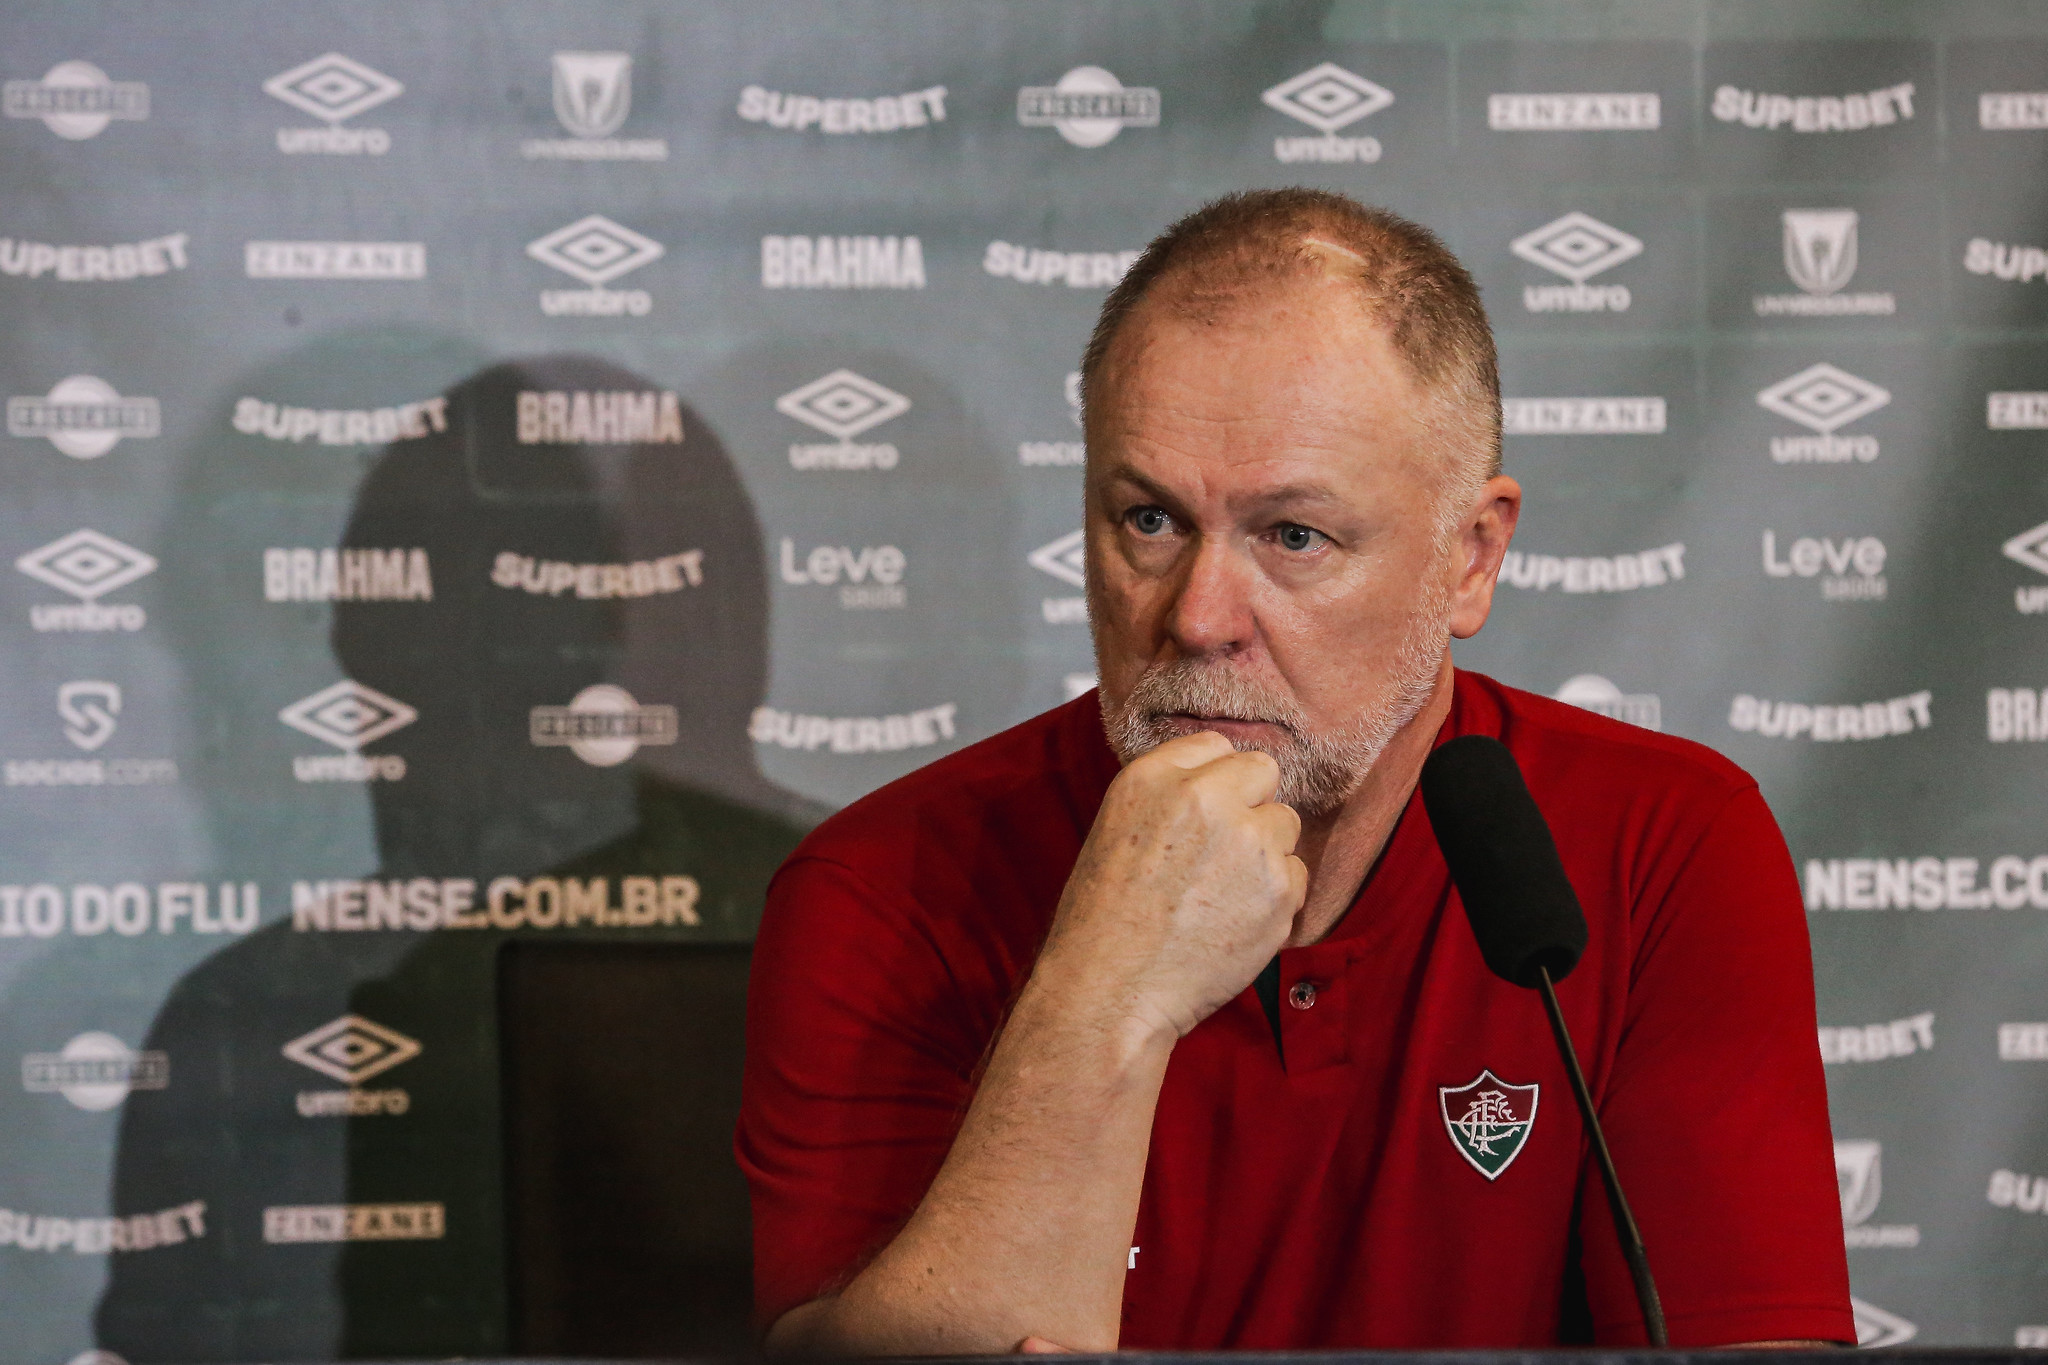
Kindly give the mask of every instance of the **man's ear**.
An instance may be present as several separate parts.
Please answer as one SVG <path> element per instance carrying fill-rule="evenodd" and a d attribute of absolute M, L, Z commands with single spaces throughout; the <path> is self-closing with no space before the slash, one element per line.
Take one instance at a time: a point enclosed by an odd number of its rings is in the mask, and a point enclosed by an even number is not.
<path fill-rule="evenodd" d="M 1517 525 L 1523 496 L 1518 482 L 1506 475 L 1497 475 L 1487 481 L 1471 503 L 1459 525 L 1455 552 L 1458 576 L 1453 588 L 1449 628 L 1452 637 L 1463 639 L 1477 634 L 1488 618 L 1499 571 Z"/>

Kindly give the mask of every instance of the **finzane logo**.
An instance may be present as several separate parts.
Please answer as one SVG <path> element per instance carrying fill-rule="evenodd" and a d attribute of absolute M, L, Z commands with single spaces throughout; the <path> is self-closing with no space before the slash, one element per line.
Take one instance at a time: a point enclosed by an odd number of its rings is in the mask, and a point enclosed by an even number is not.
<path fill-rule="evenodd" d="M 16 559 L 18 571 L 80 599 L 78 605 L 39 604 L 31 607 L 31 624 L 36 631 L 139 631 L 147 621 L 143 607 L 130 604 L 101 604 L 99 597 L 152 573 L 158 566 L 155 558 L 89 528 L 82 528 Z"/>
<path fill-rule="evenodd" d="M 2044 575 L 2048 575 L 2048 521 L 2007 539 L 2002 546 L 2002 553 L 2008 558 Z M 2019 586 L 2015 591 L 2015 606 L 2020 613 L 2032 615 L 2048 613 L 2048 586 Z"/>
<path fill-rule="evenodd" d="M 264 81 L 265 93 L 326 123 L 320 128 L 277 128 L 275 141 L 280 152 L 290 154 L 384 155 L 391 147 L 390 133 L 378 128 L 343 128 L 342 123 L 403 93 L 403 84 L 343 54 L 332 51 Z"/>
<path fill-rule="evenodd" d="M 441 396 L 387 407 L 345 410 L 297 407 L 246 396 L 239 398 L 230 420 L 234 430 L 246 435 L 259 435 L 272 440 L 301 444 L 312 438 L 322 445 L 344 446 L 383 445 L 447 431 L 447 399 Z"/>
<path fill-rule="evenodd" d="M 269 1206 L 264 1209 L 263 1240 L 273 1244 L 313 1244 L 364 1241 L 438 1240 L 446 1235 L 445 1205 L 436 1202 L 300 1206 Z"/>
<path fill-rule="evenodd" d="M 424 548 L 352 548 L 270 547 L 263 552 L 263 589 L 266 602 L 432 602 L 433 588 L 428 551 Z"/>
<path fill-rule="evenodd" d="M 1824 599 L 1831 601 L 1883 601 L 1887 595 L 1887 582 L 1882 573 L 1888 553 L 1882 541 L 1873 536 L 1845 537 L 1839 541 L 1829 538 L 1800 537 L 1792 541 L 1783 558 L 1779 557 L 1774 530 L 1762 532 L 1762 564 L 1767 575 L 1779 578 L 1820 576 Z"/>
<path fill-rule="evenodd" d="M 426 251 L 423 242 L 253 240 L 245 243 L 245 275 L 251 279 L 363 281 L 417 281 L 426 277 Z"/>
<path fill-rule="evenodd" d="M 174 759 L 93 758 L 8 759 L 0 767 L 7 787 L 146 786 L 177 782 L 178 769 Z M 122 708 L 122 692 L 117 684 L 101 680 L 80 679 L 62 683 L 57 692 L 57 709 L 64 737 L 84 753 L 92 754 L 114 736 Z"/>
<path fill-rule="evenodd" d="M 1503 400 L 1503 434 L 1526 435 L 1581 435 L 1662 434 L 1667 428 L 1667 402 L 1662 396 L 1635 396 L 1631 397 L 1567 397 L 1511 398 Z"/>
<path fill-rule="evenodd" d="M 1903 82 L 1879 89 L 1836 96 L 1795 96 L 1746 90 L 1730 84 L 1719 85 L 1710 104 L 1713 117 L 1721 122 L 1774 131 L 1787 125 L 1799 133 L 1843 132 L 1890 126 L 1914 118 L 1914 83 Z"/>
<path fill-rule="evenodd" d="M 946 86 L 940 85 L 899 95 L 868 98 L 827 98 L 770 91 L 756 84 L 742 89 L 736 111 L 740 119 L 798 133 L 814 127 L 827 134 L 886 133 L 918 128 L 946 120 Z"/>
<path fill-rule="evenodd" d="M 785 537 L 780 542 L 779 574 L 783 583 L 799 586 L 838 586 L 840 606 L 847 610 L 904 608 L 907 604 L 907 591 L 902 583 L 907 561 L 903 552 L 894 545 L 864 546 L 857 550 L 844 546 L 819 545 L 809 550 L 800 564 L 797 559 L 793 541 Z"/>
<path fill-rule="evenodd" d="M 80 461 L 106 455 L 124 436 L 142 439 L 158 437 L 161 430 L 160 406 L 154 397 L 123 397 L 106 381 L 90 375 L 72 375 L 61 380 L 44 396 L 10 397 L 7 408 L 8 435 L 21 438 L 46 438 L 62 453 Z"/>
<path fill-rule="evenodd" d="M 1732 701 L 1728 724 L 1734 730 L 1770 738 L 1796 739 L 1809 738 L 1817 742 L 1871 740 L 1908 734 L 1931 727 L 1931 691 L 1923 690 L 1901 697 L 1858 704 L 1812 704 L 1761 699 L 1740 693 Z"/>
<path fill-rule="evenodd" d="M 1986 422 L 1988 430 L 2048 430 L 2048 392 L 2031 391 L 1988 392 Z"/>
<path fill-rule="evenodd" d="M 757 707 L 750 718 L 749 736 L 755 743 L 811 752 L 823 748 L 835 754 L 879 753 L 932 746 L 956 738 L 957 705 L 947 703 L 907 713 L 872 717 L 830 717 L 786 712 L 767 706 Z"/>
<path fill-rule="evenodd" d="M 1980 129 L 1990 131 L 2048 130 L 2048 91 L 2026 91 L 2022 92 L 1980 92 L 1978 103 Z"/>
<path fill-rule="evenodd" d="M 50 68 L 40 80 L 9 79 L 0 90 L 0 106 L 9 118 L 39 118 L 52 133 L 69 141 L 94 138 L 114 120 L 139 121 L 149 118 L 150 92 L 147 83 L 111 80 L 103 70 L 89 62 L 68 59 Z"/>
<path fill-rule="evenodd" d="M 1438 1086 L 1441 1116 L 1453 1146 L 1462 1157 L 1489 1182 L 1496 1180 L 1514 1161 L 1526 1145 L 1536 1117 L 1540 1092 L 1539 1084 L 1511 1085 L 1501 1080 L 1486 1068 L 1476 1078 L 1462 1086 Z"/>
<path fill-rule="evenodd" d="M 1983 238 L 1973 238 L 1966 245 L 1962 263 L 1966 271 L 1978 275 L 1990 275 L 1999 279 L 2024 283 L 2048 277 L 2048 250 L 2033 246 L 2008 245 Z"/>
<path fill-rule="evenodd" d="M 1544 592 L 1555 587 L 1568 594 L 1634 591 L 1642 588 L 1657 587 L 1684 579 L 1684 544 L 1677 543 L 1639 552 L 1608 557 L 1563 557 L 1509 550 L 1504 558 L 1499 581 L 1518 588 Z"/>
<path fill-rule="evenodd" d="M 1085 462 L 1085 444 L 1080 441 L 1020 442 L 1018 452 L 1020 464 L 1031 467 L 1081 467 Z M 1077 371 L 1066 374 L 1063 389 L 1071 422 L 1077 428 L 1082 425 L 1081 375 Z"/>
<path fill-rule="evenodd" d="M 407 765 L 401 755 L 363 755 L 360 748 L 415 722 L 419 713 L 412 707 L 353 680 L 344 679 L 285 708 L 279 714 L 280 722 L 342 751 L 339 755 L 294 755 L 293 773 L 298 782 L 403 780 Z"/>
<path fill-rule="evenodd" d="M 836 469 L 841 470 L 894 469 L 900 457 L 894 444 L 853 444 L 853 438 L 910 410 L 910 399 L 850 370 L 840 368 L 780 397 L 774 403 L 779 412 L 838 439 L 836 444 L 793 444 L 788 448 L 791 467 L 798 470 Z"/>
<path fill-rule="evenodd" d="M 612 684 L 594 684 L 579 691 L 567 706 L 536 706 L 529 713 L 529 743 L 541 747 L 567 747 L 581 762 L 598 767 L 615 766 L 630 759 L 642 745 L 666 746 L 676 743 L 680 727 L 676 707 L 666 704 L 641 705 L 627 690 Z"/>
<path fill-rule="evenodd" d="M 2048 1061 L 2048 1022 L 2008 1022 L 1999 1024 L 1997 1036 L 2000 1061 Z"/>
<path fill-rule="evenodd" d="M 1553 695 L 1555 700 L 1653 731 L 1661 731 L 1661 701 L 1656 694 L 1626 694 L 1615 683 L 1601 675 L 1585 674 L 1572 677 Z"/>
<path fill-rule="evenodd" d="M 1085 588 L 1085 532 L 1076 530 L 1032 551 L 1027 557 L 1029 565 L 1075 588 Z M 1088 624 L 1087 603 L 1084 596 L 1045 597 L 1041 602 L 1042 618 L 1048 624 Z"/>
<path fill-rule="evenodd" d="M 1987 739 L 1993 743 L 2048 741 L 2048 688 L 1994 688 L 1987 689 Z"/>
<path fill-rule="evenodd" d="M 1522 296 L 1525 309 L 1532 313 L 1563 312 L 1624 312 L 1633 300 L 1626 285 L 1588 285 L 1587 280 L 1641 254 L 1645 246 L 1638 237 L 1575 210 L 1514 239 L 1510 244 L 1512 254 L 1570 280 L 1570 285 L 1523 286 Z"/>
<path fill-rule="evenodd" d="M 1758 316 L 1890 316 L 1896 312 L 1896 297 L 1889 292 L 1841 294 L 1857 269 L 1859 213 L 1852 209 L 1789 209 L 1783 212 L 1782 253 L 1787 275 L 1804 293 L 1753 296 L 1753 309 Z"/>
<path fill-rule="evenodd" d="M 571 136 L 566 139 L 529 139 L 521 143 L 521 155 L 528 159 L 595 161 L 666 161 L 669 151 L 665 139 L 619 139 L 612 137 L 630 115 L 632 56 L 623 52 L 560 52 L 552 54 L 552 102 L 557 119 Z"/>
<path fill-rule="evenodd" d="M 0 1246 L 13 1246 L 29 1251 L 59 1252 L 67 1249 L 78 1255 L 139 1252 L 178 1244 L 207 1235 L 205 1200 L 196 1200 L 157 1212 L 113 1217 L 57 1217 L 0 1209 Z"/>
<path fill-rule="evenodd" d="M 32 1093 L 58 1093 L 78 1109 L 102 1113 L 118 1106 L 136 1090 L 164 1090 L 169 1084 L 169 1055 L 161 1050 L 135 1051 L 109 1032 L 91 1031 L 74 1036 L 58 1053 L 29 1053 L 22 1059 L 23 1088 Z"/>
<path fill-rule="evenodd" d="M 1931 1051 L 1934 1045 L 1933 1025 L 1935 1016 L 1931 1011 L 1906 1018 L 1862 1026 L 1818 1027 L 1819 1050 L 1824 1064 L 1869 1063 Z"/>
<path fill-rule="evenodd" d="M 1141 253 L 1134 250 L 1114 252 L 1062 252 L 1022 246 L 995 239 L 989 243 L 984 253 L 983 268 L 986 273 L 1001 278 L 1045 285 L 1064 283 L 1071 288 L 1111 288 L 1126 274 Z"/>
<path fill-rule="evenodd" d="M 416 1040 L 361 1016 L 349 1014 L 337 1018 L 285 1044 L 280 1051 L 288 1059 L 348 1086 L 345 1090 L 300 1091 L 294 1104 L 301 1117 L 362 1117 L 405 1114 L 410 1108 L 410 1094 L 402 1089 L 364 1090 L 361 1084 L 420 1055 L 424 1048 Z"/>
<path fill-rule="evenodd" d="M 0 938 L 76 936 L 93 938 L 111 930 L 119 936 L 134 937 L 150 932 L 152 923 L 160 936 L 179 932 L 181 925 L 194 934 L 247 934 L 255 929 L 260 916 L 260 891 L 257 882 L 222 882 L 212 890 L 204 883 L 161 881 L 152 888 L 130 881 L 109 887 L 90 883 L 71 884 L 67 902 L 66 889 L 49 883 L 0 885 Z"/>
<path fill-rule="evenodd" d="M 520 444 L 682 444 L 684 435 L 679 399 L 673 391 L 520 391 L 515 401 L 516 439 Z"/>
<path fill-rule="evenodd" d="M 568 591 L 585 600 L 629 599 L 671 593 L 703 585 L 703 550 L 691 550 L 646 561 L 619 563 L 576 563 L 538 559 L 511 551 L 499 552 L 494 561 L 490 580 L 496 587 L 523 591 L 536 596 L 558 597 Z"/>
<path fill-rule="evenodd" d="M 1054 86 L 1020 88 L 1017 101 L 1017 121 L 1025 127 L 1052 127 L 1071 145 L 1082 148 L 1100 147 L 1115 139 L 1125 127 L 1156 127 L 1160 121 L 1161 102 L 1159 89 L 1148 87 L 1124 87 L 1114 74 L 1098 66 L 1082 66 L 1067 71 Z"/>
<path fill-rule="evenodd" d="M 1991 860 L 1983 885 L 1978 880 L 1985 867 L 1977 857 L 1955 857 L 1808 859 L 1803 872 L 1803 893 L 1807 911 L 1921 910 L 2048 909 L 2048 856 L 2028 858 L 2006 855 Z"/>
<path fill-rule="evenodd" d="M 665 249 L 660 243 L 595 213 L 528 243 L 526 255 L 585 283 L 586 290 L 543 290 L 540 295 L 540 308 L 546 316 L 644 316 L 651 311 L 652 298 L 644 289 L 612 290 L 605 288 L 611 281 L 663 257 Z"/>
<path fill-rule="evenodd" d="M 1986 1199 L 1994 1206 L 2035 1214 L 2048 1212 L 2048 1176 L 2031 1176 L 2000 1168 L 1991 1175 Z"/>
<path fill-rule="evenodd" d="M 1851 1248 L 1910 1248 L 1919 1246 L 1920 1234 L 1917 1225 L 1872 1225 L 1867 1220 L 1874 1214 L 1882 1194 L 1881 1165 L 1881 1143 L 1869 1140 L 1838 1140 L 1833 1144 L 1846 1245 Z"/>
<path fill-rule="evenodd" d="M 180 232 L 132 243 L 97 246 L 59 245 L 0 237 L 0 274 L 37 280 L 47 274 L 59 282 L 123 281 L 184 270 L 188 264 L 186 249 L 190 234 Z"/>
<path fill-rule="evenodd" d="M 1661 97 L 1655 92 L 1580 93 L 1493 93 L 1488 96 L 1488 127 L 1495 131 L 1653 131 L 1661 127 Z"/>
<path fill-rule="evenodd" d="M 808 236 L 764 235 L 761 240 L 761 287 L 773 289 L 924 289 L 927 282 L 920 239 L 915 236 Z"/>
<path fill-rule="evenodd" d="M 1881 453 L 1877 438 L 1865 435 L 1835 436 L 1836 430 L 1890 404 L 1890 391 L 1825 362 L 1815 364 L 1757 393 L 1758 405 L 1818 433 L 1810 437 L 1771 437 L 1769 449 L 1772 460 L 1778 464 L 1870 462 Z"/>
<path fill-rule="evenodd" d="M 1274 155 L 1280 163 L 1376 163 L 1382 158 L 1382 145 L 1376 137 L 1337 137 L 1339 131 L 1396 102 L 1394 94 L 1378 84 L 1332 62 L 1327 61 L 1263 91 L 1260 99 L 1268 106 L 1321 132 L 1321 138 L 1287 137 L 1274 139 Z"/>
<path fill-rule="evenodd" d="M 293 932 L 333 932 L 552 929 L 698 926 L 699 883 L 689 875 L 623 876 L 614 902 L 609 878 L 497 877 L 488 884 L 480 907 L 475 878 L 413 878 L 408 880 L 366 881 L 348 879 L 292 883 Z"/>

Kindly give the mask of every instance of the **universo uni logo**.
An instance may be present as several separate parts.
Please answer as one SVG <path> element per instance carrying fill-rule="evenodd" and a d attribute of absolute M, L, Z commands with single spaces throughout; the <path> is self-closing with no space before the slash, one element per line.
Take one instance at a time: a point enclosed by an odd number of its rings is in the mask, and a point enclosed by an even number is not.
<path fill-rule="evenodd" d="M 1018 91 L 1017 121 L 1025 127 L 1052 127 L 1073 147 L 1096 148 L 1114 140 L 1125 127 L 1154 127 L 1160 123 L 1161 99 L 1157 87 L 1124 87 L 1115 75 L 1099 66 L 1082 66 L 1067 71 L 1053 87 L 1024 87 Z"/>
<path fill-rule="evenodd" d="M 164 1090 L 169 1084 L 169 1059 L 166 1051 L 136 1051 L 108 1032 L 90 1031 L 75 1036 L 57 1053 L 28 1053 L 22 1061 L 23 1088 L 32 1093 L 57 1093 L 79 1109 L 95 1112 L 109 1111 L 122 1103 L 133 1090 Z"/>
<path fill-rule="evenodd" d="M 278 715 L 281 723 L 343 751 L 338 755 L 301 755 L 293 757 L 293 774 L 300 782 L 402 780 L 407 770 L 403 756 L 393 754 L 363 755 L 360 748 L 415 722 L 419 713 L 412 707 L 351 679 L 343 679 L 282 709 Z"/>
<path fill-rule="evenodd" d="M 1921 1234 L 1917 1225 L 1874 1225 L 1867 1222 L 1875 1212 L 1882 1193 L 1881 1166 L 1881 1144 L 1871 1140 L 1838 1140 L 1833 1144 L 1846 1245 L 1852 1248 L 1917 1248 Z"/>
<path fill-rule="evenodd" d="M 557 51 L 552 57 L 552 103 L 557 119 L 571 136 L 565 139 L 529 139 L 521 143 L 521 155 L 529 159 L 597 161 L 659 161 L 667 159 L 668 147 L 664 138 L 618 139 L 612 137 L 630 115 L 632 90 L 632 56 L 624 52 Z"/>
<path fill-rule="evenodd" d="M 1782 253 L 1786 274 L 1804 293 L 1753 296 L 1753 309 L 1758 316 L 1890 316 L 1896 312 L 1896 297 L 1890 293 L 1839 293 L 1851 280 L 1858 265 L 1858 213 L 1851 208 L 1785 210 L 1782 215 Z"/>
<path fill-rule="evenodd" d="M 542 290 L 539 307 L 547 316 L 644 316 L 651 310 L 652 298 L 644 289 L 614 290 L 604 288 L 613 280 L 663 257 L 665 250 L 661 243 L 594 213 L 527 244 L 526 255 L 585 283 L 587 290 Z"/>
<path fill-rule="evenodd" d="M 45 396 L 9 397 L 7 409 L 7 431 L 12 437 L 48 439 L 61 453 L 82 461 L 107 454 L 124 436 L 144 439 L 158 437 L 161 427 L 160 407 L 155 397 L 123 397 L 107 382 L 92 375 L 73 375 L 60 380 Z"/>
<path fill-rule="evenodd" d="M 150 114 L 150 93 L 147 83 L 113 81 L 96 64 L 70 59 L 52 66 L 40 80 L 8 80 L 0 91 L 0 105 L 9 118 L 39 118 L 52 133 L 68 140 L 84 140 L 98 135 L 114 120 L 145 120 Z"/>
<path fill-rule="evenodd" d="M 1279 162 L 1376 163 L 1384 155 L 1380 140 L 1369 136 L 1340 138 L 1337 132 L 1395 103 L 1395 95 L 1381 85 L 1327 60 L 1262 92 L 1262 103 L 1321 132 L 1321 138 L 1287 137 L 1274 139 L 1274 155 Z"/>
<path fill-rule="evenodd" d="M 1853 460 L 1866 463 L 1879 457 L 1880 449 L 1877 437 L 1864 435 L 1835 436 L 1837 429 L 1887 406 L 1892 398 L 1888 390 L 1823 361 L 1759 391 L 1755 399 L 1761 407 L 1818 433 L 1810 437 L 1771 437 L 1769 448 L 1774 463 L 1841 463 Z"/>
<path fill-rule="evenodd" d="M 386 130 L 343 128 L 343 122 L 403 94 L 403 84 L 339 52 L 329 52 L 264 81 L 265 93 L 326 123 L 324 128 L 277 128 L 276 145 L 282 153 L 362 154 L 381 155 L 389 151 L 392 139 Z"/>
<path fill-rule="evenodd" d="M 597 767 L 615 766 L 630 759 L 642 745 L 666 746 L 676 743 L 679 732 L 678 711 L 670 704 L 642 705 L 623 687 L 601 683 L 585 687 L 565 706 L 536 706 L 529 712 L 529 739 L 533 745 L 543 747 L 565 746 L 581 761 Z"/>
<path fill-rule="evenodd" d="M 841 470 L 894 469 L 900 456 L 894 444 L 853 444 L 853 438 L 912 409 L 910 399 L 849 369 L 838 369 L 775 399 L 777 411 L 837 439 L 837 444 L 792 444 L 789 448 L 790 465 L 797 470 L 837 469 Z"/>
<path fill-rule="evenodd" d="M 90 528 L 82 528 L 16 559 L 18 571 L 79 599 L 78 605 L 38 604 L 31 607 L 31 623 L 36 631 L 140 631 L 147 618 L 142 607 L 130 604 L 101 604 L 99 597 L 152 573 L 159 566 L 154 558 Z"/>
<path fill-rule="evenodd" d="M 1584 213 L 1574 210 L 1514 239 L 1510 244 L 1512 254 L 1570 280 L 1570 285 L 1523 286 L 1522 298 L 1528 312 L 1622 312 L 1629 308 L 1632 298 L 1626 285 L 1589 286 L 1587 280 L 1641 254 L 1645 244 L 1635 236 Z"/>

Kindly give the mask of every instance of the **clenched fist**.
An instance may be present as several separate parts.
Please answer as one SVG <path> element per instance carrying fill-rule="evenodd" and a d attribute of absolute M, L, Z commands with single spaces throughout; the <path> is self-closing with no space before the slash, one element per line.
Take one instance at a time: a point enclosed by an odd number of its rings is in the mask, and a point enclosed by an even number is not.
<path fill-rule="evenodd" d="M 1308 869 L 1294 854 L 1301 820 L 1291 807 L 1273 802 L 1280 770 L 1267 754 L 1237 751 L 1218 733 L 1203 732 L 1177 738 L 1132 761 L 1112 783 L 1064 891 L 1035 975 L 1041 986 L 1054 983 L 1168 1038 L 1183 1036 L 1246 987 L 1287 939 L 1306 892 Z"/>

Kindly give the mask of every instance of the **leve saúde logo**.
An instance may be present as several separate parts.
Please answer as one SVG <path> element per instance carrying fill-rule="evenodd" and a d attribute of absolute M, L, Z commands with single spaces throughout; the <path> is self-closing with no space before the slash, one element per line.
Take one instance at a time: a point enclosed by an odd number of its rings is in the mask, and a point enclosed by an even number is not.
<path fill-rule="evenodd" d="M 1524 1149 L 1536 1116 L 1540 1085 L 1511 1085 L 1484 1068 L 1478 1077 L 1460 1087 L 1439 1087 L 1440 1110 L 1449 1138 L 1461 1156 L 1489 1181 L 1497 1179 Z"/>

